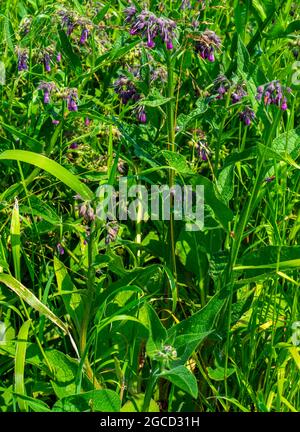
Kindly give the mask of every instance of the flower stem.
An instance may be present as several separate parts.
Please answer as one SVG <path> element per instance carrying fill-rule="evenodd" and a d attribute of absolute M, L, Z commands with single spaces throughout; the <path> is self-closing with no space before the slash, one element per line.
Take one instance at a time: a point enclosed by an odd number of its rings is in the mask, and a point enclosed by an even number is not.
<path fill-rule="evenodd" d="M 93 265 L 94 261 L 94 244 L 95 226 L 94 221 L 91 226 L 89 242 L 88 243 L 88 267 L 87 290 L 83 317 L 81 325 L 80 338 L 80 356 L 86 355 L 84 362 L 86 373 L 88 378 L 94 385 L 97 389 L 102 388 L 97 380 L 89 362 L 87 352 L 86 354 L 88 326 L 90 319 L 93 301 L 94 301 L 95 289 L 95 270 Z"/>
<path fill-rule="evenodd" d="M 167 87 L 167 97 L 171 99 L 169 101 L 167 104 L 167 118 L 168 140 L 168 144 L 167 148 L 173 152 L 175 152 L 175 110 L 174 87 L 174 79 L 173 60 L 169 51 L 167 51 L 166 54 L 168 76 Z M 174 214 L 173 212 L 174 198 L 171 193 L 170 200 L 171 211 L 170 214 L 170 224 L 169 237 L 171 248 L 170 254 L 171 254 L 170 260 L 171 266 L 176 284 L 177 284 L 177 274 L 176 265 L 175 246 L 174 223 Z M 175 174 L 174 169 L 169 169 L 169 184 L 170 190 L 174 186 Z"/>

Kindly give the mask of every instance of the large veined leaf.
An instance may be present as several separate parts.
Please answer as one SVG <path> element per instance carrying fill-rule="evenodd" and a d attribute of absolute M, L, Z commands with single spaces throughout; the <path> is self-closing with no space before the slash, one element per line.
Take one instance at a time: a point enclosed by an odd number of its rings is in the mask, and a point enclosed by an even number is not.
<path fill-rule="evenodd" d="M 197 381 L 194 375 L 184 366 L 180 365 L 170 370 L 166 370 L 160 373 L 159 376 L 169 381 L 173 384 L 192 396 L 192 397 L 197 398 L 198 394 L 198 390 Z"/>
<path fill-rule="evenodd" d="M 47 359 L 47 365 L 51 367 L 51 384 L 55 393 L 57 397 L 61 399 L 68 396 L 76 393 L 76 378 L 79 366 L 79 362 L 67 355 L 59 351 L 54 349 L 45 352 Z"/>
<path fill-rule="evenodd" d="M 156 351 L 161 349 L 163 344 L 167 337 L 167 332 L 154 309 L 148 304 L 144 304 L 147 311 L 148 318 L 149 338 L 147 344 L 147 352 L 149 356 L 155 355 Z"/>
<path fill-rule="evenodd" d="M 80 194 L 83 199 L 89 200 L 93 199 L 93 193 L 85 184 L 81 183 L 79 179 L 73 174 L 63 167 L 56 162 L 42 155 L 35 153 L 23 150 L 8 150 L 0 154 L 0 160 L 14 160 L 28 163 L 36 166 L 46 171 L 61 181 L 77 193 Z"/>
<path fill-rule="evenodd" d="M 82 412 L 86 411 L 99 412 L 119 412 L 121 407 L 121 403 L 120 398 L 117 393 L 111 390 L 107 389 L 101 389 L 73 395 L 63 398 L 54 404 L 52 411 L 59 412 Z"/>
<path fill-rule="evenodd" d="M 226 298 L 225 292 L 216 294 L 207 304 L 204 308 L 194 314 L 190 317 L 169 329 L 167 342 L 173 346 L 176 349 L 178 360 L 174 360 L 173 364 L 174 366 L 184 364 L 197 347 L 208 335 L 214 331 L 214 324 L 218 315 L 225 304 Z"/>
<path fill-rule="evenodd" d="M 84 306 L 83 304 L 82 295 L 78 291 L 72 281 L 68 273 L 66 268 L 63 263 L 59 261 L 58 257 L 54 257 L 54 266 L 56 277 L 57 282 L 58 290 L 62 297 L 66 310 L 72 319 L 75 324 L 78 331 L 80 330 L 80 323 L 82 319 Z"/>

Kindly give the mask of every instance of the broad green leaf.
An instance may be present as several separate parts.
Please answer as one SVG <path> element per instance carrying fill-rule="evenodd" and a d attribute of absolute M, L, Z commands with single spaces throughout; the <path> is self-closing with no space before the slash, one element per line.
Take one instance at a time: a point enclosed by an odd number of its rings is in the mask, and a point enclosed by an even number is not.
<path fill-rule="evenodd" d="M 226 206 L 216 195 L 214 188 L 214 186 L 212 182 L 206 178 L 202 176 L 197 174 L 198 175 L 188 176 L 188 174 L 185 178 L 185 183 L 190 184 L 195 186 L 198 185 L 204 185 L 204 203 L 210 207 L 213 211 L 217 220 L 222 224 L 226 231 L 228 230 L 228 223 L 232 220 L 233 216 L 231 209 Z"/>
<path fill-rule="evenodd" d="M 239 35 L 240 35 L 243 39 L 247 28 L 248 15 L 249 9 L 249 0 L 244 1 L 236 0 L 235 0 L 234 7 L 234 17 L 236 29 Z"/>
<path fill-rule="evenodd" d="M 52 376 L 51 383 L 55 393 L 60 399 L 65 397 L 76 393 L 76 385 L 75 380 L 76 376 L 79 366 L 79 362 L 69 356 L 64 354 L 57 350 L 50 350 L 45 352 L 47 359 L 47 364 L 51 366 L 51 374 Z"/>
<path fill-rule="evenodd" d="M 184 132 L 187 129 L 193 126 L 195 122 L 208 108 L 208 103 L 201 99 L 197 101 L 197 107 L 188 114 L 180 114 L 177 119 L 177 125 L 180 129 L 179 130 L 180 133 Z"/>
<path fill-rule="evenodd" d="M 80 194 L 83 199 L 87 200 L 91 200 L 94 196 L 92 192 L 85 184 L 81 183 L 79 179 L 73 174 L 63 167 L 56 162 L 42 155 L 22 150 L 8 150 L 0 154 L 0 160 L 15 160 L 32 164 L 46 171 L 57 178 L 77 193 Z"/>
<path fill-rule="evenodd" d="M 235 368 L 227 368 L 226 375 L 225 372 L 225 368 L 219 366 L 214 369 L 210 367 L 207 368 L 208 375 L 212 380 L 219 381 L 223 381 L 233 374 L 235 372 Z"/>
<path fill-rule="evenodd" d="M 223 199 L 224 203 L 228 203 L 230 199 L 232 199 L 234 192 L 234 167 L 233 165 L 229 165 L 222 169 L 218 176 L 216 184 L 219 194 Z"/>
<path fill-rule="evenodd" d="M 283 156 L 286 154 L 290 155 L 294 159 L 298 158 L 300 147 L 300 128 L 296 128 L 298 129 L 293 129 L 286 132 L 280 135 L 274 139 L 271 145 L 271 149 L 277 153 Z"/>
<path fill-rule="evenodd" d="M 82 294 L 78 292 L 69 275 L 66 268 L 63 263 L 59 261 L 58 257 L 54 257 L 54 267 L 57 283 L 58 291 L 62 298 L 67 312 L 75 324 L 78 332 L 80 331 L 80 324 L 82 320 L 84 309 Z"/>
<path fill-rule="evenodd" d="M 144 106 L 152 107 L 156 107 L 161 106 L 169 102 L 173 98 L 167 98 L 162 96 L 158 94 L 159 95 L 150 95 L 146 98 L 142 100 L 141 104 Z"/>
<path fill-rule="evenodd" d="M 173 384 L 192 396 L 193 398 L 197 398 L 198 394 L 198 388 L 197 381 L 194 375 L 185 367 L 181 365 L 170 370 L 166 370 L 160 373 L 159 376 L 169 381 Z"/>
<path fill-rule="evenodd" d="M 94 25 L 95 24 L 99 24 L 100 21 L 103 20 L 103 19 L 108 11 L 111 5 L 111 1 L 109 1 L 106 5 L 101 8 L 93 20 Z"/>
<path fill-rule="evenodd" d="M 63 398 L 54 404 L 52 411 L 57 412 L 119 412 L 121 407 L 121 403 L 120 398 L 116 392 L 106 389 L 101 390 L 95 390 L 79 394 L 71 395 Z"/>
<path fill-rule="evenodd" d="M 19 394 L 15 392 L 13 394 L 16 396 L 18 401 L 23 401 L 25 405 L 26 403 L 30 409 L 31 408 L 32 411 L 37 412 L 51 412 L 51 410 L 47 404 L 44 401 L 27 396 Z"/>
<path fill-rule="evenodd" d="M 145 395 L 143 394 L 136 394 L 138 395 L 133 395 L 130 400 L 127 401 L 122 407 L 120 411 L 123 412 L 142 412 Z M 160 412 L 160 410 L 158 405 L 152 398 L 148 409 L 148 412 Z"/>
<path fill-rule="evenodd" d="M 182 174 L 187 173 L 187 174 L 191 174 L 192 172 L 191 168 L 188 166 L 187 162 L 186 157 L 180 154 L 170 151 L 166 150 L 162 150 L 161 153 L 164 157 L 171 168 L 175 169 L 178 173 Z"/>
<path fill-rule="evenodd" d="M 147 344 L 147 351 L 148 355 L 152 357 L 156 354 L 156 351 L 161 350 L 164 343 L 167 337 L 167 332 L 165 328 L 162 324 L 157 314 L 153 308 L 148 304 L 144 304 L 147 311 L 148 318 L 149 338 Z"/>
<path fill-rule="evenodd" d="M 217 294 L 209 301 L 205 307 L 188 318 L 177 324 L 169 329 L 167 342 L 174 347 L 177 351 L 178 360 L 174 360 L 173 364 L 184 364 L 197 347 L 214 329 L 214 324 L 226 301 L 226 297 L 225 292 Z"/>

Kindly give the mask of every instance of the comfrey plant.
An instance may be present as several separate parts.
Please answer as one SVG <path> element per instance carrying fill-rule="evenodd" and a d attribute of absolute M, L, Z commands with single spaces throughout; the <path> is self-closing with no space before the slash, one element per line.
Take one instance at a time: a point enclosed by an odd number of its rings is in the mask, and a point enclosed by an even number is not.
<path fill-rule="evenodd" d="M 119 97 L 121 101 L 124 105 L 130 102 L 136 103 L 136 102 L 140 101 L 141 97 L 136 87 L 132 81 L 128 77 L 121 75 L 114 83 L 113 85 L 115 92 Z M 133 111 L 135 112 L 137 120 L 142 123 L 146 123 L 147 119 L 145 110 L 142 105 L 137 105 Z"/>
<path fill-rule="evenodd" d="M 196 42 L 195 49 L 196 52 L 199 53 L 201 58 L 206 59 L 211 62 L 215 62 L 215 49 L 219 49 L 221 46 L 221 40 L 216 34 L 216 33 L 208 29 L 207 29 L 198 37 Z"/>
<path fill-rule="evenodd" d="M 256 99 L 259 101 L 263 101 L 264 105 L 274 105 L 279 106 L 281 110 L 286 111 L 288 107 L 287 102 L 287 96 L 291 91 L 291 88 L 282 86 L 278 80 L 276 80 L 266 84 L 260 85 L 257 89 L 257 94 Z"/>
<path fill-rule="evenodd" d="M 131 23 L 130 34 L 133 35 L 139 35 L 147 40 L 147 45 L 150 49 L 155 47 L 155 40 L 159 37 L 169 51 L 173 49 L 173 42 L 175 38 L 175 34 L 176 24 L 173 20 L 163 17 L 158 17 L 152 12 L 145 10 L 138 14 L 136 9 L 134 6 L 130 6 L 123 11 L 126 16 L 125 23 Z"/>
<path fill-rule="evenodd" d="M 239 115 L 241 121 L 243 121 L 246 126 L 248 126 L 252 123 L 251 122 L 255 117 L 255 113 L 250 107 L 246 107 Z"/>
<path fill-rule="evenodd" d="M 16 50 L 18 58 L 18 71 L 28 70 L 28 56 L 29 58 L 28 50 L 25 48 L 23 48 L 17 47 Z"/>
<path fill-rule="evenodd" d="M 44 104 L 49 104 L 50 102 L 50 98 L 51 92 L 56 91 L 57 91 L 57 87 L 55 83 L 53 82 L 47 82 L 43 81 L 39 84 L 38 89 L 43 91 L 44 99 L 43 98 Z"/>
<path fill-rule="evenodd" d="M 87 42 L 90 32 L 93 27 L 93 23 L 87 18 L 78 16 L 75 12 L 68 10 L 63 9 L 58 11 L 58 15 L 60 16 L 61 20 L 62 27 L 66 29 L 67 36 L 71 36 L 76 28 L 80 28 L 80 35 L 78 39 L 77 37 L 77 42 L 82 45 L 83 45 Z"/>

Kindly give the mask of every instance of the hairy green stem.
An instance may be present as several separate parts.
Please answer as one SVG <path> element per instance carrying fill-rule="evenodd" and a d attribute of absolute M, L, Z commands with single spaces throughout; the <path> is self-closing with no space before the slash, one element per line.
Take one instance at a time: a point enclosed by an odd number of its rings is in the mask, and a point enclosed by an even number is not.
<path fill-rule="evenodd" d="M 89 379 L 93 383 L 96 388 L 100 388 L 100 385 L 95 377 L 95 376 L 88 359 L 88 354 L 86 353 L 87 341 L 88 328 L 95 294 L 95 279 L 94 258 L 94 247 L 95 225 L 94 221 L 91 226 L 89 242 L 88 243 L 88 266 L 87 289 L 85 301 L 84 312 L 80 332 L 80 342 L 79 347 L 81 356 L 86 356 L 84 363 L 87 375 Z"/>
<path fill-rule="evenodd" d="M 166 55 L 168 76 L 167 87 L 167 97 L 171 99 L 169 101 L 167 104 L 167 118 L 168 140 L 168 149 L 175 153 L 175 111 L 174 88 L 174 81 L 173 60 L 169 51 L 167 51 Z M 176 266 L 175 245 L 174 222 L 173 206 L 175 200 L 171 194 L 170 201 L 171 210 L 170 215 L 170 224 L 169 237 L 171 249 L 170 253 L 171 255 L 170 260 L 173 273 L 176 284 L 177 284 L 177 273 Z M 169 171 L 169 184 L 170 190 L 174 185 L 175 175 L 175 171 L 171 168 Z"/>

